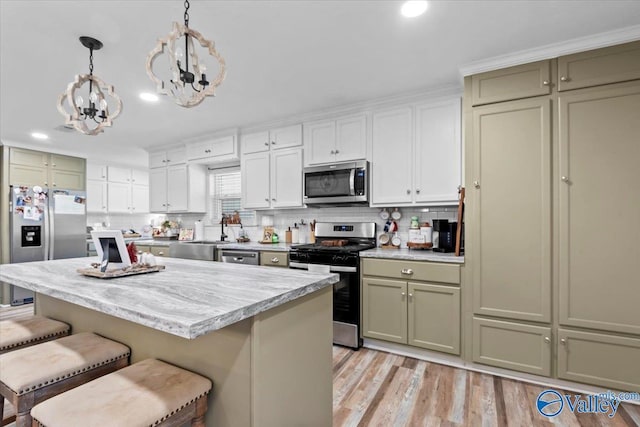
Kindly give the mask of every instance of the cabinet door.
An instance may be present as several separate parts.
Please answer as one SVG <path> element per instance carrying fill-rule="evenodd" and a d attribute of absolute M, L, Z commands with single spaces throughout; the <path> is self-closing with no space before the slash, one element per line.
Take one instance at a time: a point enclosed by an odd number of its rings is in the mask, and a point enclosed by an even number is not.
<path fill-rule="evenodd" d="M 149 190 L 149 186 L 145 185 L 141 185 L 133 184 L 131 187 L 131 209 L 132 213 L 149 213 L 149 203 L 150 199 Z"/>
<path fill-rule="evenodd" d="M 630 43 L 558 57 L 558 91 L 562 91 L 626 81 L 640 79 L 640 40 Z"/>
<path fill-rule="evenodd" d="M 559 97 L 560 132 L 559 177 L 559 238 L 560 324 L 640 334 L 640 316 L 638 312 L 640 289 L 638 275 L 640 223 L 640 169 L 637 164 L 640 157 L 640 82 L 608 87 L 594 88 L 563 94 Z"/>
<path fill-rule="evenodd" d="M 294 126 L 289 126 L 271 130 L 269 133 L 270 144 L 272 149 L 277 149 L 301 146 L 302 144 L 302 125 L 292 125 Z"/>
<path fill-rule="evenodd" d="M 455 354 L 460 354 L 460 289 L 455 287 L 408 282 L 408 344 L 419 347 Z"/>
<path fill-rule="evenodd" d="M 108 182 L 131 183 L 131 169 L 109 166 L 108 169 Z"/>
<path fill-rule="evenodd" d="M 94 164 L 88 163 L 86 166 L 87 180 L 99 180 L 106 181 L 107 177 L 107 166 L 105 165 Z"/>
<path fill-rule="evenodd" d="M 43 166 L 29 166 L 18 164 L 9 164 L 9 180 L 12 185 L 20 185 L 33 186 L 38 185 L 44 187 L 48 187 L 49 183 L 48 168 Z"/>
<path fill-rule="evenodd" d="M 475 187 L 470 192 L 474 228 L 467 249 L 475 259 L 472 266 L 474 313 L 541 322 L 550 322 L 551 256 L 551 165 L 550 99 L 532 99 L 474 108 L 473 115 L 473 160 Z"/>
<path fill-rule="evenodd" d="M 194 143 L 187 145 L 187 160 L 195 160 L 210 157 L 212 150 L 212 146 L 210 141 L 206 141 L 204 142 Z"/>
<path fill-rule="evenodd" d="M 126 213 L 130 212 L 131 188 L 130 184 L 108 182 L 108 211 L 111 213 Z"/>
<path fill-rule="evenodd" d="M 412 201 L 413 151 L 412 111 L 410 107 L 377 113 L 373 117 L 373 140 L 371 169 L 372 195 L 372 204 L 408 203 Z"/>
<path fill-rule="evenodd" d="M 493 366 L 545 376 L 549 376 L 551 371 L 551 328 L 511 322 L 484 319 L 473 317 L 473 361 Z"/>
<path fill-rule="evenodd" d="M 149 203 L 151 212 L 167 212 L 167 168 L 158 168 L 150 171 L 150 184 L 149 188 L 150 190 L 149 195 L 150 199 Z"/>
<path fill-rule="evenodd" d="M 50 161 L 48 153 L 37 151 L 21 149 L 12 147 L 10 150 L 9 159 L 10 164 L 15 165 L 19 165 L 28 166 L 36 168 L 48 168 Z"/>
<path fill-rule="evenodd" d="M 388 280 L 363 277 L 362 282 L 362 335 L 366 337 L 407 344 L 407 284 L 403 281 Z"/>
<path fill-rule="evenodd" d="M 310 165 L 334 162 L 336 158 L 335 152 L 336 136 L 336 127 L 334 121 L 324 121 L 322 122 L 310 123 L 304 125 L 305 131 L 305 136 L 304 140 L 305 146 L 305 164 Z"/>
<path fill-rule="evenodd" d="M 173 149 L 167 151 L 166 158 L 167 164 L 168 166 L 186 163 L 186 147 L 180 147 Z"/>
<path fill-rule="evenodd" d="M 640 357 L 640 339 L 634 338 L 628 338 L 610 335 L 558 329 L 558 378 L 608 387 L 619 390 L 640 392 L 640 371 L 638 364 Z"/>
<path fill-rule="evenodd" d="M 359 115 L 357 116 L 341 118 L 336 121 L 336 150 L 335 152 L 337 161 L 347 161 L 363 159 L 367 158 L 367 140 L 366 115 Z"/>
<path fill-rule="evenodd" d="M 86 170 L 86 160 L 82 158 L 68 156 L 64 156 L 55 154 L 51 154 L 51 167 L 54 168 L 69 171 L 73 171 L 78 172 L 84 174 Z"/>
<path fill-rule="evenodd" d="M 241 150 L 242 154 L 261 152 L 268 151 L 270 147 L 269 138 L 269 134 L 268 130 L 263 132 L 254 133 L 250 134 L 242 135 L 241 140 Z"/>
<path fill-rule="evenodd" d="M 231 135 L 226 137 L 218 138 L 212 141 L 211 154 L 216 161 L 238 159 L 238 153 L 235 135 Z"/>
<path fill-rule="evenodd" d="M 478 105 L 518 99 L 551 94 L 551 60 L 541 61 L 507 68 L 474 75 L 471 77 L 472 83 L 472 105 Z"/>
<path fill-rule="evenodd" d="M 189 188 L 187 165 L 179 165 L 177 166 L 172 166 L 167 168 L 167 207 L 169 212 L 182 211 L 187 211 L 189 207 L 188 204 L 188 193 Z"/>
<path fill-rule="evenodd" d="M 288 257 L 287 252 L 263 251 L 261 251 L 260 258 L 260 265 L 264 266 L 283 267 L 288 267 Z"/>
<path fill-rule="evenodd" d="M 131 172 L 131 181 L 133 184 L 142 185 L 149 185 L 149 172 L 145 170 L 132 169 Z"/>
<path fill-rule="evenodd" d="M 166 152 L 159 152 L 157 153 L 150 153 L 149 158 L 149 166 L 150 168 L 154 168 L 165 167 L 167 164 L 166 159 L 167 161 Z"/>
<path fill-rule="evenodd" d="M 266 208 L 270 207 L 270 159 L 269 152 L 255 153 L 242 156 L 241 165 L 242 204 L 243 208 L 247 209 Z"/>
<path fill-rule="evenodd" d="M 54 168 L 50 169 L 50 178 L 49 182 L 51 187 L 60 189 L 75 190 L 85 190 L 86 185 L 86 181 L 84 172 L 61 170 Z"/>
<path fill-rule="evenodd" d="M 281 150 L 271 152 L 271 207 L 277 208 L 286 207 L 302 207 L 302 148 L 293 148 L 295 149 Z"/>
<path fill-rule="evenodd" d="M 429 203 L 457 203 L 458 199 L 457 189 L 461 182 L 461 100 L 457 98 L 452 100 L 436 104 L 421 105 L 416 108 L 415 181 L 415 201 Z"/>
<path fill-rule="evenodd" d="M 87 198 L 86 202 L 87 206 L 87 212 L 91 213 L 94 212 L 100 212 L 102 213 L 107 212 L 107 182 L 100 180 L 87 180 Z"/>

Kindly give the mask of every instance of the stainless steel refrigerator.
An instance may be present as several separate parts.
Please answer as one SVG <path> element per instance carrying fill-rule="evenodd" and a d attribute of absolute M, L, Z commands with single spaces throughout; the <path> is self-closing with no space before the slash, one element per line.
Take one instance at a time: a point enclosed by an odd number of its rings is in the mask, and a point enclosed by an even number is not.
<path fill-rule="evenodd" d="M 82 191 L 46 188 L 35 186 L 22 186 L 12 185 L 10 189 L 10 262 L 15 263 L 80 257 L 87 256 L 86 235 L 86 193 Z M 10 292 L 11 305 L 18 305 L 33 302 L 33 292 L 11 285 Z"/>

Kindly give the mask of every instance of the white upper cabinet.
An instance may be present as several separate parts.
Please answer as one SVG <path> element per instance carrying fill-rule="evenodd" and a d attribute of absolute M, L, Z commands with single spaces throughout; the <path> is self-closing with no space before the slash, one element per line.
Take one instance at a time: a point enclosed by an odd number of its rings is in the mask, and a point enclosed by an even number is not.
<path fill-rule="evenodd" d="M 86 193 L 87 191 L 87 212 L 92 212 L 107 213 L 107 182 L 105 181 L 91 179 L 87 181 Z"/>
<path fill-rule="evenodd" d="M 107 177 L 107 165 L 87 163 L 86 168 L 87 180 L 93 180 L 106 181 Z"/>
<path fill-rule="evenodd" d="M 107 201 L 108 211 L 112 213 L 145 213 L 149 212 L 149 172 L 144 170 L 130 169 L 120 167 L 108 166 L 107 177 L 108 177 L 107 188 Z"/>
<path fill-rule="evenodd" d="M 371 174 L 372 191 L 371 204 L 376 206 L 397 205 L 429 205 L 456 204 L 458 199 L 458 187 L 461 182 L 461 105 L 460 98 L 455 98 L 378 112 L 373 115 L 373 132 Z"/>
<path fill-rule="evenodd" d="M 242 207 L 246 209 L 262 209 L 270 207 L 270 153 L 266 152 L 264 153 L 254 153 L 243 155 L 241 162 Z"/>
<path fill-rule="evenodd" d="M 365 159 L 367 152 L 367 125 L 366 114 L 345 117 L 335 120 L 321 121 L 304 124 L 305 166 L 320 164 Z"/>
<path fill-rule="evenodd" d="M 196 142 L 187 145 L 187 158 L 190 162 L 203 163 L 211 163 L 227 161 L 238 160 L 239 156 L 236 136 L 234 135 L 227 136 L 206 141 Z"/>
<path fill-rule="evenodd" d="M 186 163 L 187 156 L 185 147 L 178 147 L 173 149 L 158 152 L 150 153 L 149 158 L 149 167 L 152 168 L 164 167 L 173 165 Z"/>
<path fill-rule="evenodd" d="M 241 151 L 243 155 L 251 153 L 268 151 L 272 149 L 278 149 L 302 146 L 302 124 L 283 127 L 261 132 L 246 134 L 241 136 Z"/>
<path fill-rule="evenodd" d="M 152 169 L 150 173 L 149 201 L 150 211 L 159 213 L 174 212 L 192 212 L 196 213 L 205 212 L 206 208 L 206 166 L 195 164 L 180 164 L 162 168 Z"/>
<path fill-rule="evenodd" d="M 111 182 L 130 183 L 131 177 L 131 169 L 117 167 L 109 166 L 108 169 L 108 181 Z"/>

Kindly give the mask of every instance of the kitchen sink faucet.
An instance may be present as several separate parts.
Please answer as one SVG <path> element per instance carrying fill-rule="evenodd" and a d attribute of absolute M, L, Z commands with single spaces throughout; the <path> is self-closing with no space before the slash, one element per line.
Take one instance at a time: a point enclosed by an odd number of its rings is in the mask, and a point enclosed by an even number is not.
<path fill-rule="evenodd" d="M 224 228 L 226 221 L 227 223 L 227 218 L 225 214 L 222 214 L 221 225 L 221 232 L 220 241 L 226 241 L 224 240 L 228 237 L 226 233 L 225 235 Z"/>

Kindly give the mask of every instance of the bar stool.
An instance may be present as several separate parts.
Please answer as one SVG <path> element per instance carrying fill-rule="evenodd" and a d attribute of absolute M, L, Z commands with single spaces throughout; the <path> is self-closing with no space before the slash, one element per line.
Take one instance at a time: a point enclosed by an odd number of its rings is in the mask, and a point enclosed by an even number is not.
<path fill-rule="evenodd" d="M 155 359 L 146 359 L 56 396 L 33 407 L 31 411 L 34 427 L 83 427 L 87 426 L 118 427 L 158 426 L 169 427 L 181 426 L 190 421 L 192 427 L 205 427 L 204 420 L 207 409 L 207 395 L 212 387 L 211 381 L 199 375 Z"/>
<path fill-rule="evenodd" d="M 0 321 L 0 354 L 10 351 L 56 339 L 68 335 L 70 328 L 66 323 L 36 315 L 21 319 L 10 319 Z"/>
<path fill-rule="evenodd" d="M 130 349 L 123 345 L 91 333 L 81 333 L 13 351 L 0 355 L 0 395 L 12 403 L 16 411 L 16 427 L 24 427 L 31 426 L 30 410 L 35 405 L 49 398 L 128 365 Z"/>

